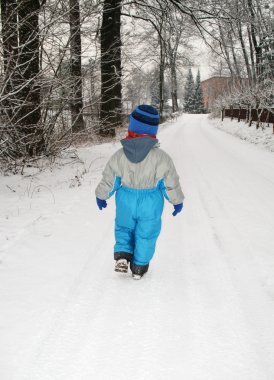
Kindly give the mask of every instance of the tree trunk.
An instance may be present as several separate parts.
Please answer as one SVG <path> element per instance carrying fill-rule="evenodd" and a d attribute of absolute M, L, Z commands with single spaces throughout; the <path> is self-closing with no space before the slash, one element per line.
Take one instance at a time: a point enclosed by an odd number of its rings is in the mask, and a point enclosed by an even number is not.
<path fill-rule="evenodd" d="M 160 57 L 159 76 L 159 111 L 160 117 L 161 119 L 163 115 L 164 105 L 164 79 L 165 61 L 165 53 L 164 55 L 162 40 L 160 43 Z"/>
<path fill-rule="evenodd" d="M 249 44 L 250 57 L 251 63 L 252 79 L 252 83 L 255 84 L 256 82 L 256 68 L 254 56 L 254 47 L 252 41 L 250 28 L 248 26 L 247 28 Z"/>
<path fill-rule="evenodd" d="M 250 25 L 250 30 L 251 40 L 253 44 L 255 53 L 256 63 L 256 80 L 260 81 L 261 73 L 262 47 L 259 45 L 257 41 L 255 21 L 255 13 L 252 0 L 248 0 L 247 2 L 251 20 Z"/>
<path fill-rule="evenodd" d="M 241 74 L 239 68 L 239 66 L 236 55 L 234 44 L 232 36 L 232 33 L 229 33 L 228 36 L 229 36 L 230 46 L 231 51 L 234 65 L 235 70 L 236 74 L 236 84 L 240 83 L 240 84 L 242 83 Z"/>
<path fill-rule="evenodd" d="M 81 26 L 80 15 L 79 0 L 70 0 L 70 71 L 72 83 L 71 86 L 71 100 L 70 104 L 72 127 L 72 132 L 78 132 L 84 129 L 83 110 L 82 83 L 81 48 Z"/>
<path fill-rule="evenodd" d="M 250 86 L 252 83 L 252 74 L 251 72 L 250 65 L 248 57 L 247 51 L 244 40 L 242 32 L 242 28 L 241 21 L 239 21 L 238 24 L 238 32 L 241 45 L 244 58 L 247 72 L 249 84 Z"/>
<path fill-rule="evenodd" d="M 17 15 L 16 6 L 17 8 L 16 0 L 1 0 L 1 12 L 2 34 L 3 51 L 4 65 L 4 70 L 6 74 L 9 65 L 13 64 L 14 67 L 14 62 L 16 62 L 16 58 L 15 56 L 17 49 L 18 44 L 17 39 Z"/>
<path fill-rule="evenodd" d="M 228 66 L 232 80 L 234 81 L 234 72 L 232 66 L 230 55 L 227 46 L 227 42 L 224 35 L 223 30 L 220 24 L 218 23 L 219 30 L 220 34 L 221 44 L 220 46 L 224 55 L 225 60 Z"/>
<path fill-rule="evenodd" d="M 176 66 L 176 62 L 172 60 L 170 63 L 171 67 L 170 69 L 171 75 L 171 88 L 172 104 L 172 108 L 173 112 L 177 112 L 179 108 L 178 106 L 177 87 L 177 79 Z"/>
<path fill-rule="evenodd" d="M 18 61 L 19 65 L 18 70 L 18 83 L 19 85 L 18 98 L 20 106 L 16 116 L 16 122 L 22 133 L 26 148 L 27 153 L 32 156 L 42 152 L 45 145 L 42 126 L 39 125 L 41 114 L 39 74 L 39 16 L 40 4 L 39 0 L 20 0 L 17 7 L 18 11 L 18 20 L 19 42 Z"/>
<path fill-rule="evenodd" d="M 165 19 L 165 15 L 162 9 L 162 17 L 160 21 L 160 26 L 158 34 L 159 39 L 160 51 L 159 73 L 159 112 L 160 118 L 161 120 L 163 116 L 164 106 L 164 78 L 165 74 L 166 56 L 166 46 L 165 42 L 166 40 Z"/>
<path fill-rule="evenodd" d="M 4 99 L 1 103 L 1 107 L 8 119 L 8 124 L 13 123 L 13 118 L 14 110 L 12 98 L 11 94 L 16 86 L 16 72 L 18 48 L 17 18 L 17 5 L 16 0 L 1 0 L 1 16 L 2 38 L 3 53 L 4 69 L 4 78 L 3 95 Z"/>
<path fill-rule="evenodd" d="M 100 120 L 101 124 L 100 129 L 100 135 L 105 136 L 115 136 L 115 127 L 122 125 L 121 124 L 122 93 L 121 78 L 121 0 L 105 0 L 103 8 L 103 17 L 101 29 L 101 97 Z"/>

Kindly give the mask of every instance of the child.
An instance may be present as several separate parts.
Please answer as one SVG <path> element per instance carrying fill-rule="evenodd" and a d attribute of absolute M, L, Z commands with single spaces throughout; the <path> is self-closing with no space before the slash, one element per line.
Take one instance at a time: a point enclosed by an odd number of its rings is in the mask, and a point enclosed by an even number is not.
<path fill-rule="evenodd" d="M 171 158 L 160 148 L 156 135 L 158 130 L 159 118 L 157 110 L 149 105 L 140 105 L 131 113 L 129 121 L 128 136 L 120 142 L 123 147 L 110 158 L 103 172 L 103 177 L 95 191 L 97 204 L 100 210 L 107 207 L 106 200 L 116 192 L 116 209 L 114 259 L 116 260 L 115 271 L 120 272 L 128 272 L 128 262 L 134 278 L 139 279 L 147 272 L 150 261 L 154 254 L 156 242 L 161 230 L 161 219 L 164 203 L 164 197 L 174 205 L 174 216 L 182 210 L 184 196 L 181 189 L 178 176 Z"/>

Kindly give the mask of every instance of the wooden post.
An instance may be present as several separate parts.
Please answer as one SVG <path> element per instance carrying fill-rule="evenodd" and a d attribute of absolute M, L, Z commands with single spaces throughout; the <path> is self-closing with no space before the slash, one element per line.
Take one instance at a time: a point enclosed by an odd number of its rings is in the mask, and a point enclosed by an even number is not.
<path fill-rule="evenodd" d="M 252 109 L 250 105 L 249 112 L 249 127 L 251 127 L 252 123 L 253 119 L 252 121 Z"/>
<path fill-rule="evenodd" d="M 249 120 L 249 106 L 248 104 L 246 111 L 246 120 L 245 120 L 247 124 Z"/>
<path fill-rule="evenodd" d="M 259 112 L 259 108 L 257 111 L 257 118 L 256 129 L 260 129 L 259 128 L 261 121 L 261 116 L 262 112 L 263 111 Z"/>
<path fill-rule="evenodd" d="M 241 111 L 241 107 L 239 107 L 238 118 L 238 122 L 240 122 L 241 118 L 240 117 Z"/>

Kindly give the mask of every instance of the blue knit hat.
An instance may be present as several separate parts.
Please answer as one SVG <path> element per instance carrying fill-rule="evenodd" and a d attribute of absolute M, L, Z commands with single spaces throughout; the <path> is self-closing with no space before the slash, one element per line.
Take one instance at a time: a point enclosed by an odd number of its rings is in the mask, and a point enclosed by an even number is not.
<path fill-rule="evenodd" d="M 156 135 L 158 130 L 159 120 L 159 115 L 157 110 L 153 107 L 149 105 L 138 105 L 131 114 L 129 120 L 129 126 L 128 130 L 135 133 L 140 134 Z"/>

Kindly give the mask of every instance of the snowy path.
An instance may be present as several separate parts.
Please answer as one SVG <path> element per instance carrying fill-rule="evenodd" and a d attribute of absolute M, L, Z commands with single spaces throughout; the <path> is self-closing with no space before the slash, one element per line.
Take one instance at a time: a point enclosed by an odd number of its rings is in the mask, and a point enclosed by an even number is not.
<path fill-rule="evenodd" d="M 112 258 L 114 202 L 110 201 L 107 209 L 102 212 L 97 211 L 92 192 L 100 176 L 100 170 L 108 157 L 119 146 L 107 145 L 85 150 L 85 157 L 100 155 L 96 168 L 85 175 L 82 186 L 76 189 L 55 190 L 55 204 L 50 206 L 35 223 L 29 223 L 12 242 L 4 247 L 0 267 L 0 301 L 1 305 L 0 326 L 0 380 L 211 380 L 274 380 L 274 199 L 274 155 L 248 144 L 212 127 L 206 116 L 186 115 L 163 129 L 159 137 L 163 148 L 172 155 L 181 178 L 186 198 L 184 212 L 174 219 L 171 215 L 172 208 L 166 203 L 163 220 L 163 228 L 150 272 L 139 282 L 113 272 Z M 46 190 L 35 202 L 45 204 Z"/>

